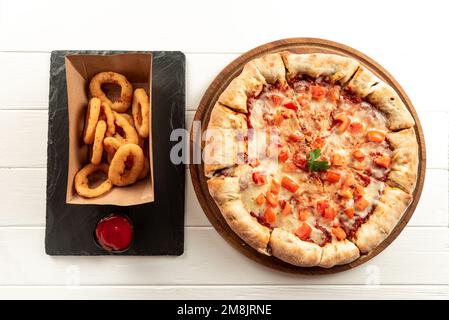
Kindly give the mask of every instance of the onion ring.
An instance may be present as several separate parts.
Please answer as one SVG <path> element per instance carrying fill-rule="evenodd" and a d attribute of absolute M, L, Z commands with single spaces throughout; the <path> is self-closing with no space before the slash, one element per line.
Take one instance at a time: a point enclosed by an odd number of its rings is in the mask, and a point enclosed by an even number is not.
<path fill-rule="evenodd" d="M 125 117 L 121 116 L 118 112 L 114 112 L 115 122 L 116 126 L 122 129 L 123 132 L 125 136 L 126 137 L 122 137 L 118 132 L 114 137 L 120 140 L 124 139 L 127 143 L 139 144 L 138 143 L 139 139 L 136 131 L 133 126 L 129 124 Z"/>
<path fill-rule="evenodd" d="M 148 175 L 150 167 L 150 164 L 148 158 L 145 157 L 144 160 L 144 165 L 142 170 L 138 178 L 138 180 L 144 179 Z"/>
<path fill-rule="evenodd" d="M 103 140 L 105 136 L 107 125 L 106 127 L 106 122 L 102 120 L 99 120 L 95 132 L 95 137 L 92 149 L 91 163 L 97 165 L 101 162 L 101 160 L 103 152 Z"/>
<path fill-rule="evenodd" d="M 107 102 L 102 102 L 101 105 L 100 111 L 99 120 L 105 120 L 107 125 L 106 137 L 107 136 L 113 136 L 115 133 L 115 118 L 112 110 L 110 106 Z"/>
<path fill-rule="evenodd" d="M 132 112 L 135 126 L 138 133 L 142 138 L 146 138 L 149 134 L 149 99 L 144 89 L 139 88 L 134 91 L 133 97 Z"/>
<path fill-rule="evenodd" d="M 115 154 L 116 150 L 125 143 L 124 141 L 120 141 L 120 140 L 114 137 L 106 137 L 103 141 L 104 148 L 107 154 L 107 160 L 110 164 L 111 163 L 112 159 Z"/>
<path fill-rule="evenodd" d="M 89 181 L 88 177 L 93 173 L 98 171 L 102 171 L 103 173 L 108 174 L 109 170 L 109 166 L 106 164 L 102 164 L 96 165 L 92 164 L 88 164 L 76 173 L 75 178 L 75 189 L 79 195 L 88 198 L 92 198 L 97 197 L 109 191 L 114 186 L 108 178 L 98 186 L 94 188 L 89 188 Z"/>
<path fill-rule="evenodd" d="M 120 186 L 125 186 L 136 182 L 144 167 L 144 155 L 142 149 L 138 145 L 134 144 L 124 144 L 118 148 L 112 160 L 109 168 L 108 177 L 111 182 L 115 185 Z M 129 160 L 129 157 L 132 157 L 132 163 L 131 167 L 127 170 L 126 165 Z"/>
<path fill-rule="evenodd" d="M 84 137 L 83 139 L 85 144 L 92 144 L 94 140 L 96 126 L 97 124 L 100 111 L 101 102 L 102 101 L 97 98 L 93 98 L 89 101 L 88 105 L 85 120 Z"/>
<path fill-rule="evenodd" d="M 83 139 L 85 144 L 92 144 L 94 141 L 95 133 L 97 125 L 99 119 L 105 120 L 107 124 L 107 128 L 106 135 L 111 137 L 115 132 L 114 115 L 108 103 L 101 102 L 101 100 L 97 98 L 93 98 L 89 101 L 86 115 L 84 137 Z"/>
<path fill-rule="evenodd" d="M 120 115 L 126 119 L 131 126 L 135 127 L 134 125 L 134 121 L 132 115 L 131 115 L 127 113 L 119 113 L 119 115 Z"/>
<path fill-rule="evenodd" d="M 118 113 L 127 120 L 130 124 L 131 125 L 135 128 L 134 123 L 133 117 L 130 114 L 126 113 Z M 145 139 L 138 135 L 138 143 L 137 143 L 143 150 L 144 148 Z M 118 135 L 113 136 L 120 140 L 124 141 L 125 139 L 122 137 Z"/>
<path fill-rule="evenodd" d="M 100 72 L 91 79 L 89 87 L 91 95 L 100 99 L 101 101 L 109 103 L 112 109 L 119 112 L 124 112 L 130 107 L 132 98 L 133 90 L 131 83 L 126 79 L 126 77 L 118 73 L 112 72 Z M 106 83 L 118 85 L 121 87 L 121 91 L 119 100 L 114 102 L 109 99 L 103 91 L 101 86 Z"/>

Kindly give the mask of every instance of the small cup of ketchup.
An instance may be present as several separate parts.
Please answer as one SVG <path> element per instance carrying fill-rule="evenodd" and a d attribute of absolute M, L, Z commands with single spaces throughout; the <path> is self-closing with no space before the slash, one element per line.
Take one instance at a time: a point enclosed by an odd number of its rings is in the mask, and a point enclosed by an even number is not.
<path fill-rule="evenodd" d="M 96 243 L 104 249 L 110 252 L 116 253 L 120 253 L 126 251 L 130 247 L 133 240 L 134 234 L 133 226 L 129 218 L 123 215 L 117 214 L 109 214 L 101 219 L 97 224 L 95 231 L 95 239 Z"/>

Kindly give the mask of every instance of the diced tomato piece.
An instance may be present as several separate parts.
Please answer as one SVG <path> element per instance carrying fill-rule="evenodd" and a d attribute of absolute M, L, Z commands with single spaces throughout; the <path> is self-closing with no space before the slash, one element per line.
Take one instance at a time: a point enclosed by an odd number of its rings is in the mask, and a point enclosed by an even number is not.
<path fill-rule="evenodd" d="M 298 134 L 293 133 L 289 135 L 289 141 L 295 142 L 299 142 L 303 140 L 303 137 Z"/>
<path fill-rule="evenodd" d="M 289 191 L 293 193 L 296 192 L 299 187 L 299 186 L 294 180 L 287 176 L 283 176 L 281 182 L 282 187 L 283 187 Z"/>
<path fill-rule="evenodd" d="M 309 211 L 305 209 L 300 209 L 298 213 L 298 219 L 301 221 L 306 221 L 309 215 Z"/>
<path fill-rule="evenodd" d="M 332 234 L 340 241 L 346 239 L 346 234 L 344 230 L 340 227 L 334 227 L 336 228 L 332 228 Z"/>
<path fill-rule="evenodd" d="M 294 155 L 292 160 L 294 165 L 301 169 L 305 170 L 307 164 L 307 160 L 304 154 L 300 153 L 301 152 L 296 152 Z"/>
<path fill-rule="evenodd" d="M 359 198 L 355 200 L 355 207 L 358 211 L 362 211 L 366 209 L 369 205 L 369 202 L 363 197 L 359 197 Z"/>
<path fill-rule="evenodd" d="M 321 200 L 317 202 L 316 206 L 317 210 L 320 215 L 324 215 L 325 209 L 329 207 L 329 203 L 325 200 Z"/>
<path fill-rule="evenodd" d="M 350 219 L 352 219 L 354 216 L 354 209 L 352 208 L 348 208 L 344 210 L 345 215 Z"/>
<path fill-rule="evenodd" d="M 284 119 L 284 116 L 280 113 L 276 113 L 278 114 L 274 115 L 273 123 L 278 126 L 280 126 L 282 123 Z"/>
<path fill-rule="evenodd" d="M 292 213 L 292 206 L 287 202 L 285 202 L 282 210 L 281 213 L 284 216 L 286 216 Z"/>
<path fill-rule="evenodd" d="M 309 88 L 311 88 L 312 98 L 316 100 L 319 100 L 324 97 L 326 93 L 326 89 L 322 86 L 318 85 L 313 85 Z"/>
<path fill-rule="evenodd" d="M 332 102 L 336 103 L 340 98 L 340 87 L 336 86 L 335 86 L 331 88 L 330 88 L 327 93 L 327 98 Z"/>
<path fill-rule="evenodd" d="M 296 172 L 298 171 L 298 167 L 292 163 L 286 163 L 283 167 L 283 171 L 286 172 Z"/>
<path fill-rule="evenodd" d="M 388 156 L 379 156 L 374 159 L 375 164 L 381 167 L 385 168 L 389 168 L 391 163 L 391 158 Z"/>
<path fill-rule="evenodd" d="M 366 136 L 368 140 L 369 141 L 379 143 L 383 142 L 385 138 L 385 133 L 384 133 L 380 131 L 374 130 L 370 130 L 372 131 L 367 132 Z"/>
<path fill-rule="evenodd" d="M 356 197 L 360 197 L 364 195 L 365 193 L 364 187 L 360 185 L 356 185 L 355 188 L 354 193 Z"/>
<path fill-rule="evenodd" d="M 355 159 L 359 161 L 363 161 L 365 157 L 365 155 L 361 150 L 357 149 L 353 151 L 352 155 Z"/>
<path fill-rule="evenodd" d="M 308 239 L 310 236 L 312 230 L 310 226 L 306 223 L 304 223 L 295 231 L 295 235 L 300 239 L 304 241 Z"/>
<path fill-rule="evenodd" d="M 254 168 L 260 165 L 260 163 L 259 159 L 254 159 L 250 161 L 249 165 Z"/>
<path fill-rule="evenodd" d="M 272 224 L 274 223 L 276 219 L 276 215 L 272 209 L 271 207 L 267 206 L 264 211 L 264 219 L 267 223 Z"/>
<path fill-rule="evenodd" d="M 364 127 L 362 123 L 358 122 L 352 122 L 349 126 L 349 130 L 350 132 L 355 134 L 357 133 L 361 133 L 364 129 Z"/>
<path fill-rule="evenodd" d="M 256 204 L 259 205 L 259 206 L 264 204 L 266 200 L 265 196 L 262 193 L 258 195 L 255 200 Z"/>
<path fill-rule="evenodd" d="M 278 95 L 272 95 L 271 98 L 272 101 L 274 106 L 279 106 L 281 103 L 283 99 L 283 97 Z"/>
<path fill-rule="evenodd" d="M 352 192 L 350 188 L 345 187 L 344 189 L 340 190 L 339 190 L 338 194 L 342 197 L 346 199 L 351 199 L 353 196 Z"/>
<path fill-rule="evenodd" d="M 259 172 L 254 172 L 252 175 L 253 180 L 255 184 L 259 185 L 263 185 L 267 183 L 266 177 L 265 175 Z"/>
<path fill-rule="evenodd" d="M 323 217 L 327 220 L 333 220 L 335 217 L 335 209 L 331 207 L 327 207 L 329 208 L 325 208 L 324 211 Z"/>
<path fill-rule="evenodd" d="M 343 186 L 348 187 L 349 187 L 353 186 L 356 182 L 354 177 L 353 174 L 348 174 L 345 179 Z"/>
<path fill-rule="evenodd" d="M 305 96 L 298 96 L 296 100 L 300 105 L 301 106 L 305 109 L 309 108 L 310 106 L 309 102 Z"/>
<path fill-rule="evenodd" d="M 271 186 L 270 191 L 274 194 L 279 194 L 280 190 L 280 184 L 274 179 L 272 179 L 271 184 Z"/>
<path fill-rule="evenodd" d="M 328 181 L 330 183 L 337 183 L 340 179 L 340 174 L 336 172 L 327 170 L 325 174 L 326 181 Z"/>
<path fill-rule="evenodd" d="M 292 102 L 286 102 L 288 103 L 284 103 L 283 106 L 284 107 L 288 109 L 290 109 L 296 111 L 298 110 L 298 108 L 296 104 Z"/>
<path fill-rule="evenodd" d="M 267 192 L 266 197 L 267 204 L 273 207 L 276 207 L 278 204 L 278 200 L 276 196 L 271 192 Z"/>
<path fill-rule="evenodd" d="M 278 160 L 283 163 L 287 161 L 289 156 L 289 155 L 288 151 L 284 150 L 281 150 L 278 155 Z"/>
<path fill-rule="evenodd" d="M 344 165 L 345 162 L 343 158 L 344 157 L 339 154 L 333 154 L 331 157 L 331 164 L 335 166 L 340 166 Z"/>
<path fill-rule="evenodd" d="M 325 139 L 321 137 L 316 137 L 312 144 L 312 146 L 315 148 L 322 149 L 324 145 Z"/>
<path fill-rule="evenodd" d="M 340 124 L 337 125 L 337 129 L 340 134 L 344 132 L 348 127 L 350 123 L 350 120 L 348 116 L 342 113 L 338 114 L 333 118 Z"/>

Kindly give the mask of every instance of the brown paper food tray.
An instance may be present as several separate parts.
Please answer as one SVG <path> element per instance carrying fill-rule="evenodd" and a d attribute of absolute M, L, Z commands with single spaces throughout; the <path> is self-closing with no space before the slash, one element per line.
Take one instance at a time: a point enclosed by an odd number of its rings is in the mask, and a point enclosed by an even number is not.
<path fill-rule="evenodd" d="M 120 54 L 104 56 L 100 55 L 69 55 L 65 57 L 68 103 L 69 135 L 69 157 L 66 202 L 70 204 L 90 204 L 127 206 L 140 204 L 154 201 L 152 145 L 151 124 L 151 111 L 150 115 L 150 133 L 148 147 L 148 154 L 150 165 L 150 172 L 148 177 L 126 187 L 115 187 L 107 193 L 99 197 L 90 199 L 79 196 L 74 187 L 74 176 L 88 161 L 88 148 L 82 140 L 85 114 L 90 96 L 88 88 L 90 80 L 95 74 L 105 71 L 113 71 L 124 75 L 132 84 L 134 88 L 144 88 L 149 95 L 150 109 L 151 110 L 152 53 L 138 53 L 136 54 Z M 108 96 L 117 96 L 118 87 L 104 86 L 103 88 Z"/>

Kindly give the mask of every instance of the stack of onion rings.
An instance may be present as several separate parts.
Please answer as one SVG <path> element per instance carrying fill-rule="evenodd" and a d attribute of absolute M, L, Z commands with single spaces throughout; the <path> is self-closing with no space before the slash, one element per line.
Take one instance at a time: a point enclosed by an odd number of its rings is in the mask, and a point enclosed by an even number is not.
<path fill-rule="evenodd" d="M 109 103 L 114 111 L 120 112 L 124 112 L 130 107 L 132 99 L 133 92 L 133 88 L 130 82 L 123 75 L 113 72 L 100 72 L 94 76 L 91 80 L 89 87 L 91 96 L 99 98 L 102 101 Z M 119 85 L 121 88 L 120 100 L 114 102 L 109 99 L 103 91 L 101 86 L 106 83 Z"/>
<path fill-rule="evenodd" d="M 101 183 L 101 184 L 94 188 L 89 188 L 89 175 L 101 170 L 103 173 L 108 174 L 109 170 L 109 166 L 106 164 L 102 164 L 96 165 L 89 163 L 79 171 L 77 173 L 75 176 L 75 188 L 78 194 L 84 197 L 88 198 L 92 198 L 97 197 L 109 191 L 114 186 L 109 179 L 107 179 Z"/>
<path fill-rule="evenodd" d="M 76 174 L 74 184 L 78 194 L 87 198 L 97 197 L 107 192 L 114 186 L 127 186 L 148 176 L 150 169 L 150 163 L 143 151 L 146 139 L 149 135 L 149 99 L 144 89 L 137 89 L 132 95 L 132 86 L 123 75 L 111 72 L 102 72 L 93 77 L 90 84 L 90 89 L 92 97 L 89 102 L 86 115 L 83 139 L 84 143 L 91 145 L 90 163 L 85 166 Z M 122 88 L 120 101 L 116 102 L 111 102 L 100 88 L 102 83 L 110 83 L 119 84 Z M 108 179 L 104 181 L 96 188 L 90 188 L 88 176 L 97 171 L 102 171 L 108 175 Z M 132 97 L 134 97 L 132 115 L 125 112 L 130 106 Z M 107 161 L 109 165 L 101 161 Z"/>

